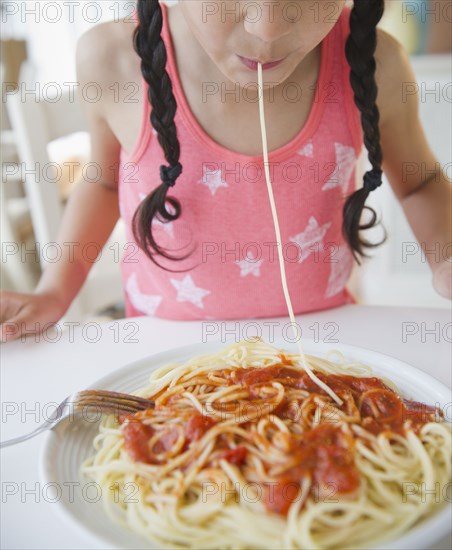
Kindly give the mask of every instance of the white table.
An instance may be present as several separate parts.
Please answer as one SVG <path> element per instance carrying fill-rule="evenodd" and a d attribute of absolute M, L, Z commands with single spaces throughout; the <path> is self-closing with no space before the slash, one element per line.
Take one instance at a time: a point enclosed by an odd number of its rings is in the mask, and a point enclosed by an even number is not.
<path fill-rule="evenodd" d="M 206 341 L 211 342 L 226 336 L 239 338 L 250 337 L 261 329 L 261 336 L 268 341 L 285 333 L 291 339 L 287 318 L 281 319 L 234 322 L 175 322 L 142 317 L 98 325 L 92 324 L 85 327 L 66 327 L 66 331 L 48 332 L 36 342 L 34 337 L 0 346 L 1 362 L 1 392 L 2 406 L 1 439 L 6 439 L 32 431 L 48 413 L 50 404 L 59 402 L 68 395 L 91 384 L 99 378 L 121 366 L 149 355 L 175 347 Z M 450 310 L 403 308 L 371 307 L 353 305 L 297 318 L 305 337 L 310 339 L 337 341 L 363 347 L 394 356 L 430 373 L 434 377 L 451 387 L 452 319 Z M 1 451 L 2 502 L 1 507 L 1 548 L 6 549 L 83 549 L 92 548 L 81 533 L 68 529 L 55 513 L 55 505 L 45 500 L 45 493 L 38 477 L 39 456 L 43 440 L 42 436 Z M 449 539 L 435 545 L 435 549 L 451 548 Z"/>

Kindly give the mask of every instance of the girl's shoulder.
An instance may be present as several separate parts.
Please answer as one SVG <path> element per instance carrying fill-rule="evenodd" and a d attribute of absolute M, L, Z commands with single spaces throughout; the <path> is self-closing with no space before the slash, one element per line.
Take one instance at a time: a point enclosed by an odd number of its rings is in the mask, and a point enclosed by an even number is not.
<path fill-rule="evenodd" d="M 383 152 L 383 168 L 397 197 L 401 200 L 411 194 L 419 185 L 423 170 L 418 167 L 434 166 L 436 162 L 426 138 L 419 116 L 419 88 L 416 76 L 411 66 L 409 55 L 398 41 L 386 32 L 379 30 L 378 35 L 378 44 L 375 57 L 377 66 L 376 78 L 378 89 L 377 103 L 380 114 L 380 141 Z M 417 167 L 416 171 L 408 174 L 407 169 L 409 165 Z"/>
<path fill-rule="evenodd" d="M 139 56 L 135 52 L 133 46 L 133 34 L 135 25 L 125 21 L 102 23 L 87 32 L 80 38 L 77 48 L 77 77 L 79 97 L 85 116 L 93 134 L 92 139 L 106 148 L 109 142 L 112 149 L 124 148 L 128 151 L 132 150 L 140 129 L 142 114 L 142 81 Z M 111 158 L 114 154 L 109 150 L 108 154 Z"/>
<path fill-rule="evenodd" d="M 404 95 L 408 86 L 413 85 L 416 81 L 407 53 L 401 44 L 392 35 L 381 29 L 377 29 L 378 39 L 375 57 L 377 67 L 376 74 L 376 80 L 378 88 L 378 97 L 377 102 L 380 112 L 382 125 L 393 120 L 399 111 L 402 103 L 404 103 Z"/>
<path fill-rule="evenodd" d="M 133 48 L 133 34 L 136 24 L 131 20 L 122 19 L 115 21 L 111 21 L 99 24 L 86 32 L 79 38 L 76 56 L 78 76 L 88 82 L 95 82 L 103 88 L 107 88 L 115 82 L 125 82 L 135 80 L 139 72 L 139 59 Z"/>

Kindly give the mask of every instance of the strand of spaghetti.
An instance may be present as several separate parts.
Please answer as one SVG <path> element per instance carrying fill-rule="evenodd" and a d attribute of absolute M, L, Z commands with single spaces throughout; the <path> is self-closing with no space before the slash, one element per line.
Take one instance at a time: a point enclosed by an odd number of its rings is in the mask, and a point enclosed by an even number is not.
<path fill-rule="evenodd" d="M 296 330 L 296 323 L 291 300 L 288 288 L 283 254 L 282 243 L 280 228 L 272 187 L 269 170 L 268 151 L 265 118 L 262 67 L 261 63 L 258 63 L 259 110 L 262 139 L 265 175 L 275 231 L 282 286 L 285 299 L 294 334 L 298 347 L 302 366 L 312 380 L 329 395 L 340 405 L 342 405 L 342 401 L 338 395 L 326 384 L 317 377 L 309 366 L 302 344 Z"/>

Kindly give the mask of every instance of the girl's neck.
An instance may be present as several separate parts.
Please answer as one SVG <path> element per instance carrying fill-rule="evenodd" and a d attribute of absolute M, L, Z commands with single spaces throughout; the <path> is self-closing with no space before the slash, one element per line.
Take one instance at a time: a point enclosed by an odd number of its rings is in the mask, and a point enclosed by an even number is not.
<path fill-rule="evenodd" d="M 188 27 L 178 4 L 167 9 L 168 21 L 173 47 L 178 76 L 191 113 L 203 130 L 214 141 L 231 151 L 253 156 L 261 154 L 261 142 L 255 139 L 260 133 L 257 97 L 255 102 L 247 89 L 246 94 L 226 94 L 218 93 L 209 97 L 207 102 L 202 100 L 202 82 L 212 82 L 218 85 L 218 89 L 233 90 L 235 84 L 224 75 L 206 53 Z M 266 90 L 266 118 L 268 127 L 272 129 L 268 139 L 269 151 L 275 150 L 292 140 L 301 130 L 308 119 L 311 109 L 315 107 L 315 88 L 319 74 L 321 49 L 320 45 L 306 56 L 290 76 L 289 80 L 296 83 L 302 91 L 301 99 L 296 103 L 289 103 L 286 98 L 284 85 L 288 80 L 270 90 Z"/>

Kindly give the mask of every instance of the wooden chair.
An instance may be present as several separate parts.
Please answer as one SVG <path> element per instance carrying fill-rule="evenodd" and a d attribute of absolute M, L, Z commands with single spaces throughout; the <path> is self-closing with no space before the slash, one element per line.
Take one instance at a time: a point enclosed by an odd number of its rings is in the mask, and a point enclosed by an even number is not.
<path fill-rule="evenodd" d="M 37 270 L 36 259 L 28 254 L 24 257 L 19 248 L 24 245 L 28 250 L 32 246 L 33 232 L 27 198 L 23 196 L 22 182 L 18 176 L 18 161 L 16 145 L 4 101 L 1 101 L 1 122 L 0 139 L 2 179 L 0 189 L 0 237 L 2 248 L 2 261 L 0 267 L 0 284 L 2 290 L 14 290 L 31 291 L 37 282 Z M 12 78 L 14 83 L 14 75 L 6 71 L 6 66 L 2 60 L 0 64 L 0 82 L 2 89 L 6 78 Z"/>
<path fill-rule="evenodd" d="M 62 93 L 54 99 L 47 94 L 36 98 L 34 94 L 20 92 L 8 94 L 6 103 L 17 145 L 18 155 L 23 168 L 25 193 L 28 199 L 36 242 L 40 245 L 42 268 L 47 261 L 42 254 L 46 243 L 55 243 L 64 208 L 60 190 L 56 178 L 45 176 L 47 170 L 52 168 L 48 145 L 56 140 L 80 132 L 86 131 L 84 117 L 74 93 L 72 98 L 70 92 L 62 87 Z M 123 297 L 119 265 L 114 261 L 112 253 L 102 254 L 100 259 L 93 267 L 85 284 L 67 314 L 72 321 L 79 321 L 91 314 L 121 302 Z M 22 90 L 35 88 L 35 69 L 29 62 L 25 62 L 21 69 L 19 82 Z M 114 243 L 119 243 L 118 249 L 122 250 L 125 243 L 124 225 L 119 221 L 104 249 L 107 250 Z M 68 158 L 72 154 L 68 150 Z"/>

